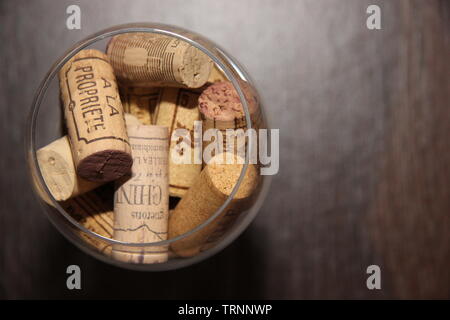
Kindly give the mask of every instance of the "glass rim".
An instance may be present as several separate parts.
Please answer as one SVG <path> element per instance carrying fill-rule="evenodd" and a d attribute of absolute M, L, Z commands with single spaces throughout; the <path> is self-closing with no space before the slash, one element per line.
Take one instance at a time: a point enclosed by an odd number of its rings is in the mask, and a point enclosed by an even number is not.
<path fill-rule="evenodd" d="M 178 27 L 170 25 L 153 23 L 132 23 L 117 25 L 100 31 L 85 38 L 74 45 L 61 57 L 53 64 L 36 91 L 28 117 L 26 139 L 25 144 L 27 152 L 29 170 L 36 170 L 37 181 L 48 197 L 52 205 L 72 226 L 90 236 L 112 245 L 117 245 L 133 247 L 166 246 L 190 236 L 200 231 L 219 217 L 235 196 L 246 174 L 249 164 L 250 150 L 252 150 L 253 139 L 248 139 L 244 164 L 239 177 L 232 191 L 223 204 L 206 221 L 190 230 L 176 237 L 157 242 L 143 243 L 125 242 L 106 237 L 90 230 L 77 221 L 55 200 L 43 178 L 36 154 L 36 125 L 40 107 L 50 84 L 64 64 L 77 53 L 81 50 L 99 41 L 119 34 L 139 32 L 155 33 L 174 37 L 186 42 L 205 53 L 225 74 L 236 90 L 243 106 L 247 125 L 247 129 L 251 129 L 252 125 L 247 102 L 238 80 L 233 71 L 246 81 L 250 81 L 249 77 L 239 64 L 227 53 L 212 41 L 194 32 Z M 222 55 L 221 59 L 197 40 L 192 39 L 192 35 L 197 39 L 205 41 L 213 46 Z"/>

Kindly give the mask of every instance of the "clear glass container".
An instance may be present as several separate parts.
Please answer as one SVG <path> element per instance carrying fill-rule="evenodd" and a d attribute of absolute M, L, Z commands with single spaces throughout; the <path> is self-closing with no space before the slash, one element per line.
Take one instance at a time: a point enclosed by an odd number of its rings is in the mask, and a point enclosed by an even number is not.
<path fill-rule="evenodd" d="M 177 269 L 194 264 L 214 255 L 235 240 L 249 225 L 257 214 L 268 192 L 271 176 L 260 175 L 258 187 L 253 193 L 251 204 L 243 211 L 237 217 L 214 241 L 211 245 L 194 256 L 186 257 L 181 257 L 169 252 L 169 258 L 166 262 L 149 264 L 129 263 L 114 259 L 111 255 L 111 248 L 115 246 L 131 252 L 147 248 L 164 247 L 170 247 L 174 243 L 193 236 L 209 226 L 218 219 L 230 203 L 238 190 L 249 165 L 249 152 L 254 142 L 249 141 L 246 146 L 247 150 L 245 162 L 238 180 L 230 195 L 222 205 L 204 222 L 182 235 L 162 241 L 150 243 L 127 243 L 116 240 L 109 236 L 95 232 L 90 226 L 82 223 L 83 219 L 77 214 L 77 208 L 55 200 L 44 180 L 37 158 L 36 151 L 40 148 L 63 136 L 65 129 L 63 113 L 61 105 L 58 78 L 58 72 L 67 61 L 82 49 L 92 48 L 104 51 L 110 38 L 123 33 L 144 32 L 160 34 L 177 38 L 188 43 L 205 53 L 223 73 L 233 85 L 239 96 L 244 109 L 246 122 L 251 124 L 247 101 L 244 94 L 244 86 L 254 86 L 249 76 L 238 62 L 213 42 L 195 33 L 173 26 L 149 23 L 140 23 L 115 26 L 95 34 L 78 43 L 71 48 L 52 66 L 36 92 L 27 123 L 26 148 L 31 181 L 34 187 L 38 199 L 52 224 L 68 239 L 83 251 L 102 261 L 124 268 L 147 271 L 156 271 Z M 112 187 L 107 185 L 96 191 L 94 202 L 110 196 Z M 262 127 L 269 128 L 260 98 L 258 99 L 262 120 Z M 101 206 L 103 211 L 111 210 L 107 204 Z M 103 221 L 111 227 L 111 221 Z M 85 203 L 78 204 L 89 206 Z"/>

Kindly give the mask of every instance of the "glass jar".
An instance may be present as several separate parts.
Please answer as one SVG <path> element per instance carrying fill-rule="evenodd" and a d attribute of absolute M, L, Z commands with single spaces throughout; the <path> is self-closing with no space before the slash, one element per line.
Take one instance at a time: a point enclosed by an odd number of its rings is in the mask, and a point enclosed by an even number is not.
<path fill-rule="evenodd" d="M 159 247 L 169 248 L 175 243 L 197 234 L 221 218 L 238 190 L 249 166 L 249 151 L 247 154 L 238 180 L 225 202 L 203 222 L 187 232 L 176 237 L 161 241 L 149 243 L 129 243 L 116 240 L 104 233 L 98 232 L 89 224 L 85 224 L 87 215 L 83 217 L 77 210 L 83 210 L 88 216 L 92 204 L 102 207 L 100 211 L 109 213 L 100 223 L 112 228 L 112 213 L 108 205 L 97 204 L 111 193 L 110 186 L 100 187 L 93 195 L 85 198 L 88 202 L 76 201 L 71 203 L 56 201 L 45 182 L 37 157 L 37 150 L 62 136 L 65 129 L 63 112 L 60 103 L 58 73 L 67 61 L 81 50 L 93 48 L 104 51 L 110 38 L 119 34 L 139 32 L 154 33 L 177 38 L 184 41 L 205 53 L 233 85 L 239 96 L 245 113 L 246 123 L 252 124 L 245 95 L 245 87 L 249 85 L 254 88 L 249 76 L 238 62 L 213 42 L 195 33 L 173 26 L 149 23 L 141 23 L 116 26 L 95 34 L 78 43 L 52 66 L 37 90 L 28 119 L 26 140 L 27 154 L 31 180 L 39 200 L 52 224 L 68 239 L 82 250 L 100 260 L 120 267 L 137 270 L 152 271 L 171 270 L 191 265 L 210 257 L 224 248 L 237 238 L 249 225 L 256 215 L 268 191 L 271 176 L 260 176 L 257 188 L 253 191 L 251 204 L 244 210 L 216 237 L 212 243 L 193 256 L 181 257 L 170 251 L 168 260 L 161 263 L 130 263 L 114 259 L 111 254 L 111 247 L 119 247 L 123 250 L 132 252 Z M 262 127 L 268 128 L 261 101 L 258 97 Z M 249 141 L 246 145 L 248 152 L 254 142 Z"/>

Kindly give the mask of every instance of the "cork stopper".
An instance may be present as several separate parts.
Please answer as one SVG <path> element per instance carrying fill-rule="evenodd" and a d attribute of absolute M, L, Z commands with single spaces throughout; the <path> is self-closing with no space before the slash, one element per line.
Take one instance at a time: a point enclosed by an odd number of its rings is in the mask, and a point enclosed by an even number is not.
<path fill-rule="evenodd" d="M 171 86 L 193 88 L 198 88 L 204 85 L 208 81 L 212 66 L 212 62 L 207 55 L 202 52 L 188 43 L 174 37 L 151 33 L 139 33 L 138 32 L 118 35 L 112 38 L 107 47 L 107 55 L 110 57 L 111 63 L 120 82 L 127 85 L 138 86 Z"/>
<path fill-rule="evenodd" d="M 88 181 L 80 177 L 76 174 L 69 142 L 68 137 L 65 136 L 38 150 L 36 154 L 40 169 L 45 182 L 55 200 L 60 201 L 66 200 L 89 191 L 99 186 L 102 183 Z"/>
<path fill-rule="evenodd" d="M 237 182 L 242 170 L 243 164 L 238 164 L 237 156 L 233 154 L 219 154 L 212 158 L 212 161 L 204 168 L 191 187 L 180 201 L 171 215 L 169 222 L 169 238 L 173 238 L 181 235 L 189 231 L 203 223 L 217 211 L 223 204 L 231 193 Z M 207 247 L 213 246 L 216 242 L 228 229 L 227 227 L 231 225 L 230 220 L 233 221 L 247 208 L 259 182 L 258 168 L 254 165 L 249 165 L 244 178 L 236 194 L 222 214 L 212 222 L 197 232 L 185 238 L 172 243 L 171 248 L 178 256 L 187 257 L 193 256 L 199 253 Z M 234 157 L 234 164 L 218 164 L 218 158 L 224 156 Z"/>
<path fill-rule="evenodd" d="M 211 163 L 205 167 L 205 175 L 208 181 L 209 186 L 227 198 L 234 188 L 238 180 L 243 168 L 243 164 L 234 163 L 232 164 L 219 164 L 215 163 L 217 157 L 213 157 Z M 251 195 L 255 188 L 255 182 L 258 181 L 258 170 L 253 166 L 249 166 L 245 176 L 234 197 L 234 200 L 238 200 L 247 198 Z M 237 156 L 233 154 L 234 161 L 237 161 Z"/>
<path fill-rule="evenodd" d="M 231 82 L 227 81 L 219 81 L 209 86 L 199 97 L 199 108 L 203 124 L 203 128 L 204 132 L 210 129 L 218 129 L 222 135 L 223 151 L 238 153 L 242 150 L 242 146 L 238 146 L 239 142 L 227 140 L 227 129 L 240 130 L 236 132 L 236 137 L 246 137 L 241 133 L 246 132 L 248 127 L 243 106 L 238 94 Z M 242 82 L 241 87 L 247 102 L 251 120 L 252 128 L 256 130 L 263 126 L 263 121 L 258 102 L 254 89 L 247 82 Z M 204 140 L 203 145 L 203 150 L 207 150 L 207 148 L 210 144 L 214 144 L 218 148 L 220 147 L 218 138 L 213 141 Z M 247 145 L 247 141 L 245 141 L 245 146 Z M 231 142 L 234 144 L 231 148 Z"/>
<path fill-rule="evenodd" d="M 126 132 L 122 105 L 120 99 L 114 74 L 106 55 L 97 50 L 90 49 L 81 51 L 69 60 L 62 68 L 59 74 L 61 93 L 68 132 L 77 174 L 86 180 L 98 182 L 105 182 L 117 179 L 129 172 L 132 162 L 128 137 Z"/>
<path fill-rule="evenodd" d="M 171 139 L 170 143 L 169 174 L 170 196 L 182 197 L 190 187 L 195 179 L 201 171 L 201 164 L 196 164 L 194 160 L 194 145 L 193 141 L 194 135 L 194 122 L 200 120 L 200 114 L 198 108 L 198 98 L 200 93 L 193 90 L 177 88 L 162 88 L 160 101 L 155 112 L 155 123 L 158 125 L 169 127 L 169 135 L 171 138 L 175 130 L 180 129 L 184 129 L 189 131 L 189 137 L 183 137 L 189 139 L 188 143 L 181 145 L 180 141 Z M 190 162 L 180 164 L 173 160 L 177 157 L 183 157 L 185 154 L 190 155 Z"/>
<path fill-rule="evenodd" d="M 130 243 L 147 243 L 163 241 L 167 238 L 168 217 L 169 209 L 168 178 L 168 128 L 160 126 L 130 125 L 127 126 L 130 142 L 132 148 L 133 164 L 130 177 L 125 177 L 116 182 L 116 189 L 114 197 L 114 239 Z M 168 259 L 167 247 L 138 247 L 113 245 L 112 256 L 118 260 L 133 263 L 161 263 Z"/>

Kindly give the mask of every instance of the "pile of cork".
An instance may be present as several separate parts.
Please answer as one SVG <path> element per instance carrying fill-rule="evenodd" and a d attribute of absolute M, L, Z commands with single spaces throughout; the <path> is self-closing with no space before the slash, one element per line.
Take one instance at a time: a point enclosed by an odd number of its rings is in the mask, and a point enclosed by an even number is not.
<path fill-rule="evenodd" d="M 65 135 L 37 151 L 37 157 L 43 178 L 54 199 L 80 224 L 99 235 L 127 243 L 154 243 L 181 236 L 208 220 L 223 204 L 235 187 L 243 166 L 239 161 L 229 164 L 216 162 L 214 158 L 224 154 L 216 154 L 209 163 L 203 160 L 180 163 L 174 161 L 174 155 L 194 150 L 194 143 L 180 147 L 180 140 L 174 135 L 176 129 L 186 129 L 193 137 L 194 125 L 200 122 L 203 130 L 211 129 L 246 128 L 245 114 L 237 92 L 218 67 L 201 51 L 187 43 L 176 38 L 152 33 L 129 33 L 112 37 L 105 52 L 91 49 L 81 50 L 63 66 L 59 74 L 60 92 L 65 121 Z M 106 243 L 81 231 L 77 231 L 82 239 L 97 250 L 117 260 L 132 263 L 161 263 L 175 257 L 191 257 L 211 248 L 223 237 L 242 212 L 249 207 L 259 184 L 259 169 L 257 165 L 249 165 L 246 175 L 233 199 L 219 217 L 198 231 L 168 245 L 141 247 Z M 248 84 L 242 83 L 249 88 L 245 93 L 253 125 L 257 125 L 259 108 L 256 95 Z M 240 156 L 233 150 L 223 149 L 236 158 Z M 209 143 L 224 143 L 213 139 Z"/>

